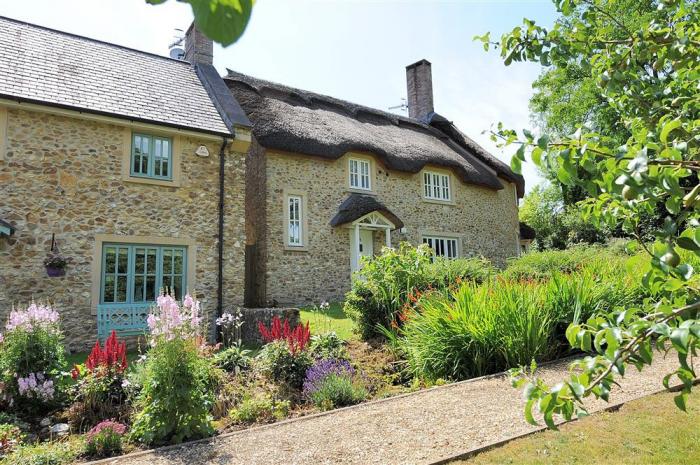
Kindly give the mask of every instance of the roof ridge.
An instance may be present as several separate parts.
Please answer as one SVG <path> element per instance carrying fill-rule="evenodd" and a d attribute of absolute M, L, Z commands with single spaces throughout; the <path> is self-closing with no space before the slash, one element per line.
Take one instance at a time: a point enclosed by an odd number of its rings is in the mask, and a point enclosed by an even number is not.
<path fill-rule="evenodd" d="M 223 79 L 235 80 L 235 76 L 251 79 L 262 84 L 269 84 L 274 86 L 283 88 L 292 92 L 303 93 L 311 96 L 329 100 L 357 107 L 358 110 L 370 110 L 373 112 L 377 112 L 391 119 L 394 119 L 419 126 L 425 129 L 435 129 L 420 120 L 387 111 L 339 98 L 333 96 L 295 87 L 269 80 L 260 78 L 226 68 L 227 74 Z"/>
<path fill-rule="evenodd" d="M 17 24 L 29 27 L 59 34 L 76 39 L 79 39 L 92 42 L 117 48 L 169 61 L 191 65 L 189 61 L 175 59 L 167 56 L 161 55 L 114 43 L 77 34 L 37 24 L 0 15 L 0 20 L 5 20 Z"/>

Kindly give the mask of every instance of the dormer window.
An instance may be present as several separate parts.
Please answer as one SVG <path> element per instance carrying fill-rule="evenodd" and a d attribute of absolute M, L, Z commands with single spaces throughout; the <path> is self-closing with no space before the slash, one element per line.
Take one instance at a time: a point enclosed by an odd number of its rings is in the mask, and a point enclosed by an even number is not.
<path fill-rule="evenodd" d="M 443 201 L 451 201 L 451 197 L 450 178 L 449 174 L 427 171 L 423 173 L 424 191 L 424 196 L 426 199 Z"/>
<path fill-rule="evenodd" d="M 170 138 L 134 133 L 132 137 L 131 164 L 130 175 L 136 177 L 150 178 L 160 180 L 172 180 L 173 165 L 172 160 L 172 141 Z"/>
<path fill-rule="evenodd" d="M 349 185 L 351 189 L 365 190 L 370 191 L 371 189 L 371 175 L 370 177 L 371 169 L 370 162 L 369 160 L 354 158 L 350 158 L 349 163 Z"/>

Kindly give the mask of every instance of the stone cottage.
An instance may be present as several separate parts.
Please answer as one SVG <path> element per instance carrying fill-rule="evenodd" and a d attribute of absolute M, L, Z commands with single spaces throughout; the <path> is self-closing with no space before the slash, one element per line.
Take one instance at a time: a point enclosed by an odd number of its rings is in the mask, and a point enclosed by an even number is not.
<path fill-rule="evenodd" d="M 245 238 L 245 157 L 250 141 L 249 122 L 212 65 L 212 44 L 194 30 L 188 31 L 185 61 L 171 59 L 0 17 L 0 219 L 13 230 L 0 238 L 0 321 L 4 322 L 13 304 L 26 304 L 32 299 L 50 299 L 61 312 L 66 336 L 74 348 L 93 344 L 99 329 L 101 335 L 114 328 L 125 334 L 142 333 L 148 309 L 160 287 L 169 287 L 179 297 L 186 289 L 195 290 L 205 309 L 211 312 L 243 303 Z M 59 253 L 69 261 L 63 277 L 47 277 L 43 262 L 51 247 L 53 237 Z"/>
<path fill-rule="evenodd" d="M 403 241 L 428 244 L 438 256 L 451 257 L 484 256 L 499 264 L 519 254 L 520 230 L 518 219 L 518 199 L 524 194 L 524 179 L 457 129 L 453 123 L 434 111 L 430 62 L 423 60 L 406 67 L 409 118 L 326 96 L 254 78 L 230 70 L 224 79 L 253 124 L 253 137 L 246 164 L 247 281 L 245 302 L 252 306 L 340 299 L 350 286 L 352 272 L 361 267 L 360 257 L 375 254 L 385 245 L 391 246 Z"/>
<path fill-rule="evenodd" d="M 184 59 L 176 60 L 0 17 L 0 321 L 4 321 L 13 304 L 25 304 L 32 299 L 50 299 L 62 314 L 64 327 L 72 347 L 85 347 L 114 328 L 124 335 L 142 333 L 147 311 L 159 289 L 168 287 L 179 299 L 185 291 L 196 292 L 211 322 L 218 312 L 240 305 L 300 304 L 340 298 L 350 287 L 351 273 L 361 267 L 361 258 L 402 241 L 428 244 L 439 255 L 450 258 L 483 255 L 499 263 L 519 253 L 520 238 L 517 205 L 524 192 L 524 180 L 434 111 L 430 62 L 423 60 L 407 67 L 409 118 L 257 79 L 230 70 L 223 79 L 212 65 L 213 44 L 191 26 L 187 33 Z M 56 252 L 68 260 L 64 275 L 49 277 L 43 259 Z"/>

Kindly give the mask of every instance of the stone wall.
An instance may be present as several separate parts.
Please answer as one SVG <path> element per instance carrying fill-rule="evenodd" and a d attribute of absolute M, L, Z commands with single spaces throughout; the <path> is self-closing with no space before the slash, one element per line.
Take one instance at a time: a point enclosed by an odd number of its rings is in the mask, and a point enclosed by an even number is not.
<path fill-rule="evenodd" d="M 218 180 L 220 140 L 207 137 L 178 136 L 181 174 L 180 188 L 128 182 L 122 178 L 123 155 L 130 140 L 124 136 L 127 128 L 112 124 L 45 113 L 8 109 L 6 151 L 0 159 L 0 216 L 17 228 L 14 237 L 0 239 L 0 322 L 4 322 L 12 304 L 23 305 L 33 299 L 50 299 L 61 313 L 63 326 L 71 347 L 79 350 L 95 343 L 96 321 L 91 271 L 96 235 L 105 234 L 124 236 L 149 236 L 192 239 L 196 247 L 195 284 L 190 283 L 208 314 L 213 316 L 217 301 L 217 258 Z M 224 304 L 241 305 L 243 300 L 245 231 L 244 216 L 245 155 L 229 151 L 226 155 Z M 64 278 L 47 278 L 42 262 L 49 250 L 52 232 L 62 254 L 71 260 Z M 211 155 L 205 158 L 198 157 L 193 153 L 199 145 L 205 145 Z"/>
<path fill-rule="evenodd" d="M 300 305 L 312 302 L 341 299 L 350 286 L 350 230 L 343 227 L 332 228 L 329 224 L 339 205 L 349 194 L 347 178 L 348 154 L 336 161 L 267 151 L 266 219 L 266 301 L 286 305 Z M 422 173 L 413 174 L 386 170 L 379 159 L 374 159 L 372 185 L 376 197 L 405 223 L 405 235 L 393 230 L 391 237 L 393 246 L 405 240 L 415 244 L 420 243 L 422 235 L 428 233 L 458 235 L 463 256 L 484 256 L 503 266 L 507 258 L 517 255 L 518 233 L 518 217 L 515 186 L 504 180 L 505 189 L 498 191 L 462 183 L 455 174 L 451 178 L 454 203 L 449 204 L 430 202 L 422 198 Z M 304 251 L 287 250 L 284 246 L 284 229 L 283 200 L 284 190 L 303 191 L 307 201 L 308 243 Z M 383 232 L 374 232 L 375 254 L 379 251 L 385 240 Z"/>

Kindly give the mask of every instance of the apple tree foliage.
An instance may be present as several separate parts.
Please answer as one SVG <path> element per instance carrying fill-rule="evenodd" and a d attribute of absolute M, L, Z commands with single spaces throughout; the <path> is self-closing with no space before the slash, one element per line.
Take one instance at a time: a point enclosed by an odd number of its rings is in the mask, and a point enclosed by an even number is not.
<path fill-rule="evenodd" d="M 233 44 L 243 35 L 251 16 L 254 0 L 177 0 L 191 5 L 193 12 L 195 25 L 201 32 L 214 41 L 226 46 Z M 164 3 L 168 0 L 146 0 L 149 4 L 158 5 Z"/>
<path fill-rule="evenodd" d="M 630 135 L 623 144 L 587 127 L 584 120 L 571 135 L 562 137 L 508 129 L 499 124 L 491 136 L 505 146 L 516 148 L 511 165 L 517 173 L 527 158 L 546 171 L 554 171 L 560 183 L 585 189 L 589 196 L 581 205 L 589 222 L 618 226 L 634 237 L 648 258 L 644 264 L 642 283 L 649 296 L 639 308 L 620 308 L 568 327 L 565 335 L 572 346 L 588 354 L 573 364 L 568 379 L 552 386 L 537 378 L 535 367 L 517 369 L 513 383 L 525 390 L 525 419 L 534 424 L 540 414 L 547 426 L 554 429 L 557 416 L 567 419 L 586 414 L 584 399 L 592 397 L 608 400 L 616 379 L 632 367 L 642 370 L 662 353 L 678 357 L 678 368 L 664 378 L 663 385 L 680 384 L 681 390 L 673 400 L 683 411 L 696 374 L 692 361 L 697 354 L 700 337 L 700 283 L 691 264 L 700 262 L 700 127 L 700 3 L 696 0 L 658 0 L 653 11 L 633 28 L 619 22 L 613 12 L 617 0 L 553 0 L 564 20 L 547 29 L 528 19 L 495 42 L 487 34 L 478 38 L 486 50 L 497 49 L 506 65 L 523 61 L 538 62 L 545 66 L 576 62 L 595 79 L 598 93 L 615 110 Z M 665 219 L 650 242 L 639 236 L 639 219 L 661 202 Z"/>

